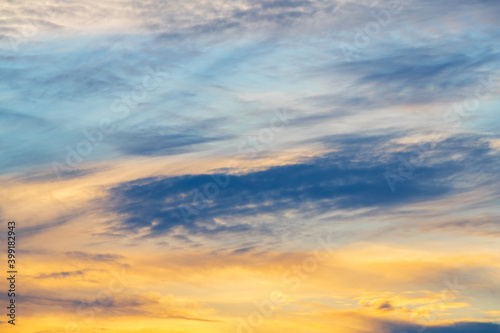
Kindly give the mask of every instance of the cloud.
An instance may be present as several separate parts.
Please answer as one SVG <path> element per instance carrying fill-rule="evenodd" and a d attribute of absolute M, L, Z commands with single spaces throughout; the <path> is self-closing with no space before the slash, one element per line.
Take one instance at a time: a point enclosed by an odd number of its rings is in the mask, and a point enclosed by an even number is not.
<path fill-rule="evenodd" d="M 148 132 L 142 133 L 119 133 L 113 136 L 113 141 L 120 151 L 127 155 L 141 155 L 145 156 L 168 155 L 184 153 L 195 149 L 196 145 L 222 140 L 224 138 L 198 136 L 198 135 L 186 133 L 157 134 L 155 130 L 149 130 Z"/>
<path fill-rule="evenodd" d="M 270 214 L 299 209 L 304 213 L 319 214 L 337 209 L 356 209 L 370 207 L 397 206 L 413 202 L 434 200 L 448 194 L 453 190 L 458 191 L 465 185 L 457 180 L 471 172 L 478 174 L 493 174 L 496 169 L 490 162 L 499 159 L 485 141 L 478 137 L 455 137 L 438 142 L 428 153 L 427 162 L 415 167 L 410 180 L 398 184 L 397 194 L 391 192 L 384 176 L 386 170 L 398 170 L 400 158 L 416 150 L 418 146 L 390 144 L 393 135 L 374 137 L 338 136 L 323 139 L 340 150 L 299 164 L 272 167 L 265 170 L 238 175 L 190 175 L 160 178 L 156 177 L 138 180 L 122 184 L 110 190 L 111 208 L 123 217 L 123 227 L 133 229 L 150 227 L 153 234 L 169 232 L 175 227 L 180 226 L 193 233 L 206 233 L 247 231 L 251 227 L 245 223 L 237 223 L 240 218 L 262 214 Z M 213 198 L 206 197 L 201 193 L 208 185 L 215 194 Z M 233 223 L 225 226 L 217 222 L 217 218 L 229 219 Z M 215 179 L 229 182 L 227 187 L 219 188 Z M 391 147 L 404 148 L 397 154 L 390 151 Z M 187 205 L 192 211 L 185 211 Z M 466 165 L 459 161 L 469 161 Z"/>
<path fill-rule="evenodd" d="M 82 261 L 97 262 L 114 262 L 120 259 L 123 259 L 124 257 L 120 255 L 103 253 L 105 254 L 98 254 L 90 253 L 79 251 L 72 251 L 64 253 L 68 256 L 68 257 Z"/>
<path fill-rule="evenodd" d="M 467 322 L 463 323 L 456 323 L 451 325 L 433 326 L 422 326 L 407 324 L 400 324 L 388 323 L 383 325 L 384 329 L 388 332 L 393 333 L 400 333 L 404 331 L 408 333 L 421 332 L 424 327 L 426 332 L 431 333 L 498 333 L 500 330 L 500 325 L 495 323 Z"/>
<path fill-rule="evenodd" d="M 65 272 L 58 272 L 47 274 L 40 274 L 35 278 L 42 279 L 61 278 L 69 277 L 82 276 L 86 273 L 85 272 L 81 270 L 77 270 L 79 271 Z"/>
<path fill-rule="evenodd" d="M 486 46 L 474 53 L 460 47 L 453 51 L 443 52 L 442 49 L 449 47 L 444 43 L 440 45 L 415 47 L 395 46 L 388 52 L 374 50 L 370 55 L 360 59 L 354 59 L 347 63 L 340 63 L 331 62 L 317 69 L 311 68 L 303 74 L 308 76 L 316 71 L 321 72 L 344 77 L 350 84 L 344 91 L 308 97 L 312 100 L 317 99 L 335 106 L 353 108 L 362 107 L 363 110 L 410 105 L 423 105 L 435 103 L 451 103 L 475 96 L 476 88 L 481 87 L 483 95 L 487 93 L 481 82 L 498 69 L 497 63 L 500 55 Z"/>
<path fill-rule="evenodd" d="M 394 309 L 390 302 L 385 302 L 379 306 L 378 309 L 379 310 L 386 311 L 390 311 Z"/>

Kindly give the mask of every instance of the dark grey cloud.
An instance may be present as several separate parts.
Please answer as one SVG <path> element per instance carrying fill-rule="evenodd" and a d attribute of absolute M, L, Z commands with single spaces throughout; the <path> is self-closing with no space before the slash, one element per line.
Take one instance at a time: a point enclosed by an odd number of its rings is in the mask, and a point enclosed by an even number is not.
<path fill-rule="evenodd" d="M 254 29 L 261 30 L 265 27 L 272 30 L 280 27 L 287 26 L 302 19 L 309 19 L 315 14 L 335 5 L 338 2 L 312 1 L 285 1 L 281 0 L 273 1 L 243 1 L 236 1 L 227 6 L 220 6 L 214 2 L 208 3 L 198 2 L 198 9 L 206 14 L 202 16 L 194 14 L 189 15 L 183 6 L 177 6 L 178 17 L 173 17 L 169 20 L 176 20 L 190 15 L 193 25 L 167 25 L 159 19 L 172 16 L 172 7 L 165 4 L 150 4 L 145 7 L 143 3 L 134 5 L 141 11 L 140 15 L 146 20 L 145 26 L 156 31 L 161 31 L 160 38 L 175 38 L 193 36 L 205 36 L 217 33 L 228 33 L 232 32 L 240 33 L 244 31 L 250 32 Z"/>
<path fill-rule="evenodd" d="M 30 173 L 27 175 L 22 175 L 15 178 L 17 180 L 29 183 L 29 182 L 52 181 L 58 181 L 58 174 L 55 173 L 53 169 L 46 171 L 48 170 L 38 173 Z M 97 168 L 75 169 L 62 169 L 60 170 L 58 169 L 59 176 L 65 180 L 73 179 L 85 176 L 93 173 L 97 171 Z"/>
<path fill-rule="evenodd" d="M 265 9 L 286 8 L 302 8 L 307 7 L 314 6 L 314 2 L 312 1 L 306 1 L 300 0 L 296 1 L 282 0 L 276 0 L 274 1 L 264 1 L 260 3 L 261 8 Z"/>
<path fill-rule="evenodd" d="M 114 262 L 118 260 L 123 259 L 124 257 L 120 255 L 103 253 L 104 254 L 94 253 L 90 253 L 79 251 L 72 251 L 64 253 L 68 256 L 68 257 L 79 260 L 93 262 Z"/>
<path fill-rule="evenodd" d="M 86 273 L 84 271 L 80 270 L 76 271 L 60 272 L 58 272 L 47 274 L 40 274 L 35 278 L 39 279 L 56 278 L 74 277 L 77 276 L 82 276 Z"/>
<path fill-rule="evenodd" d="M 483 235 L 488 237 L 495 236 L 500 237 L 500 225 L 498 222 L 498 216 L 493 213 L 488 212 L 477 216 L 469 216 L 466 218 L 457 218 L 425 226 L 422 226 L 422 231 L 433 232 L 454 233 L 460 233 L 478 235 Z M 484 209 L 490 210 L 491 208 L 491 197 L 490 200 L 485 200 L 486 202 L 481 203 Z M 500 204 L 500 194 L 497 198 L 499 206 Z M 470 209 L 475 208 L 466 206 L 461 208 Z M 475 203 L 476 207 L 479 204 Z"/>
<path fill-rule="evenodd" d="M 378 307 L 378 310 L 387 311 L 392 311 L 394 308 L 390 302 L 388 301 L 386 302 L 385 302 Z"/>
<path fill-rule="evenodd" d="M 37 235 L 41 234 L 41 233 L 50 231 L 51 229 L 59 227 L 67 223 L 72 219 L 76 217 L 81 216 L 83 212 L 76 210 L 72 212 L 51 220 L 50 222 L 44 222 L 40 221 L 38 224 L 31 226 L 24 227 L 18 231 L 19 234 L 26 238 Z"/>
<path fill-rule="evenodd" d="M 434 200 L 450 193 L 464 190 L 462 178 L 470 175 L 493 174 L 498 170 L 492 163 L 499 158 L 480 138 L 453 138 L 437 143 L 433 149 L 429 160 L 416 168 L 410 179 L 399 184 L 396 193 L 392 193 L 384 177 L 386 170 L 398 170 L 401 156 L 412 153 L 418 147 L 410 145 L 398 153 L 391 153 L 389 149 L 398 147 L 388 143 L 391 136 L 381 136 L 369 138 L 344 136 L 334 142 L 341 150 L 298 164 L 273 167 L 266 170 L 239 175 L 190 175 L 174 177 L 143 179 L 119 185 L 110 191 L 111 208 L 122 216 L 123 228 L 132 230 L 146 226 L 151 228 L 151 232 L 157 234 L 169 232 L 175 227 L 181 226 L 191 233 L 211 234 L 221 232 L 239 232 L 253 229 L 250 225 L 238 222 L 241 218 L 263 214 L 274 214 L 288 210 L 300 209 L 307 214 L 318 214 L 337 209 L 379 208 L 401 205 L 412 202 Z M 216 184 L 215 177 L 221 181 L 229 178 L 229 184 L 214 196 L 200 201 L 204 187 L 211 183 Z M 196 210 L 196 214 L 187 214 L 181 210 L 184 205 Z M 217 223 L 217 217 L 230 221 L 230 225 Z M 455 158 L 458 153 L 463 155 L 461 159 Z M 468 184 L 469 188 L 478 184 Z M 216 191 L 212 184 L 212 194 Z"/>
<path fill-rule="evenodd" d="M 249 252 L 256 248 L 253 246 L 251 247 L 246 247 L 237 249 L 232 251 L 231 253 L 234 255 L 244 254 Z"/>
<path fill-rule="evenodd" d="M 325 73 L 330 73 L 333 80 L 337 80 L 339 75 L 351 84 L 339 92 L 308 97 L 308 101 L 320 107 L 334 106 L 352 111 L 411 105 L 423 105 L 433 103 L 451 103 L 475 96 L 476 88 L 481 87 L 483 95 L 492 94 L 482 87 L 481 80 L 487 79 L 498 67 L 499 53 L 492 50 L 486 45 L 477 45 L 481 50 L 472 53 L 463 45 L 453 52 L 442 50 L 451 48 L 447 43 L 430 47 L 410 47 L 392 46 L 389 52 L 375 50 L 368 56 L 362 59 L 354 59 L 347 63 L 332 63 L 315 69 L 311 67 L 303 72 L 304 76 L 308 78 Z"/>
<path fill-rule="evenodd" d="M 0 117 L 2 120 L 2 124 L 7 123 L 9 127 L 16 126 L 23 126 L 23 127 L 31 125 L 32 126 L 39 126 L 46 125 L 48 121 L 44 118 L 15 111 L 2 108 L 0 108 Z"/>
<path fill-rule="evenodd" d="M 114 135 L 112 139 L 115 146 L 123 153 L 129 155 L 141 155 L 145 156 L 166 155 L 178 154 L 193 150 L 196 145 L 222 140 L 227 138 L 211 137 L 206 137 L 199 135 L 185 133 L 165 134 L 154 133 L 154 129 L 153 131 L 134 133 L 118 133 Z"/>
<path fill-rule="evenodd" d="M 228 7 L 202 1 L 196 3 L 197 12 L 189 11 L 186 6 L 172 3 L 134 2 L 134 6 L 144 22 L 143 27 L 159 33 L 163 40 L 205 37 L 218 38 L 217 34 L 227 37 L 245 34 L 263 34 L 279 36 L 297 36 L 307 34 L 314 30 L 316 36 L 329 36 L 333 43 L 351 39 L 356 33 L 358 28 L 363 29 L 366 23 L 375 20 L 373 13 L 379 13 L 394 7 L 393 1 L 379 1 L 374 6 L 374 1 L 328 1 L 324 0 L 296 1 L 242 0 L 233 2 Z M 493 32 L 481 30 L 478 26 L 498 27 L 498 22 L 494 20 L 500 16 L 498 2 L 484 0 L 470 1 L 438 1 L 427 0 L 421 1 L 411 0 L 398 2 L 402 4 L 400 12 L 392 15 L 389 23 L 382 27 L 378 42 L 384 43 L 385 37 L 392 34 L 393 39 L 401 39 L 401 44 L 407 44 L 408 39 L 421 39 L 423 44 L 431 42 L 436 35 L 428 31 L 428 26 L 435 26 L 440 28 L 439 34 L 446 36 L 455 36 L 464 33 L 461 29 L 450 28 L 447 21 L 457 21 L 459 26 L 487 35 Z"/>
<path fill-rule="evenodd" d="M 426 333 L 498 333 L 500 330 L 500 325 L 495 323 L 467 322 L 457 323 L 451 325 L 435 326 L 425 326 L 419 325 L 403 324 L 387 323 L 383 325 L 385 332 L 396 333 L 406 332 L 409 333 L 413 333 L 422 332 L 424 328 Z"/>

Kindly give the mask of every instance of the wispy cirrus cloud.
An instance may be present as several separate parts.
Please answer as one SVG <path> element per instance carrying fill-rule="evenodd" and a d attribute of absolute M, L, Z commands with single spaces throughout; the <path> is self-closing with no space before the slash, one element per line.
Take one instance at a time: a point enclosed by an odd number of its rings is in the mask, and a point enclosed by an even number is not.
<path fill-rule="evenodd" d="M 117 331 L 235 332 L 241 318 L 253 314 L 255 320 L 274 289 L 287 293 L 289 304 L 272 308 L 273 315 L 262 321 L 261 331 L 298 333 L 339 332 L 443 333 L 498 332 L 498 231 L 499 93 L 499 1 L 485 0 L 351 1 L 303 0 L 167 1 L 147 0 L 77 1 L 4 2 L 0 11 L 0 180 L 0 220 L 18 219 L 24 281 L 20 289 L 23 315 L 19 328 L 24 331 L 59 332 L 75 322 L 82 332 Z M 309 274 L 318 235 L 333 234 L 338 249 L 324 253 L 328 258 Z M 264 136 L 276 109 L 290 110 L 286 124 L 270 138 Z M 453 280 L 466 288 L 461 297 L 443 302 L 442 291 Z M 52 169 L 52 162 L 77 161 L 61 181 Z M 453 128 L 443 119 L 449 107 L 464 111 Z M 98 133 L 102 119 L 112 122 L 113 133 Z M 104 302 L 103 296 L 119 285 L 125 287 Z M 155 88 L 141 93 L 155 71 Z M 75 158 L 76 152 L 92 143 L 91 152 Z M 398 177 L 393 192 L 384 174 Z M 460 109 L 472 97 L 474 113 Z M 423 328 L 419 315 L 433 316 Z M 213 192 L 205 192 L 207 184 L 220 184 Z"/>

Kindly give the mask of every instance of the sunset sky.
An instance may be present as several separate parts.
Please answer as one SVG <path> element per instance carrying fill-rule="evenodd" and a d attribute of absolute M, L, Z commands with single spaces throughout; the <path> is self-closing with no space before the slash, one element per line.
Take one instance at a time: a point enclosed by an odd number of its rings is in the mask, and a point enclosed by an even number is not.
<path fill-rule="evenodd" d="M 165 0 L 74 0 L 0 1 L 0 219 L 1 223 L 0 332 L 13 332 L 332 333 L 500 333 L 500 2 L 496 0 Z M 7 221 L 16 221 L 17 299 L 16 326 L 7 323 Z"/>

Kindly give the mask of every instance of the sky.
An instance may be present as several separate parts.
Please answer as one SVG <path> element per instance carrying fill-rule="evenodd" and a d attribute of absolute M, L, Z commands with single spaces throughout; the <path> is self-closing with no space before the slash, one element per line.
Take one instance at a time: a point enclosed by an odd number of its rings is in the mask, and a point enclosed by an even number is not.
<path fill-rule="evenodd" d="M 16 325 L 9 324 L 5 309 L 0 318 L 1 332 L 323 333 L 500 333 L 500 113 L 500 2 L 493 0 L 185 0 L 86 0 L 4 1 L 0 3 L 0 212 L 2 254 L 7 258 L 8 221 L 16 221 L 17 299 Z M 2 272 L 0 302 L 3 309 L 9 304 L 7 274 Z"/>

